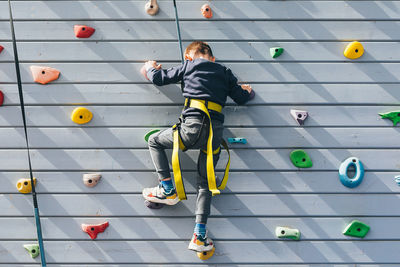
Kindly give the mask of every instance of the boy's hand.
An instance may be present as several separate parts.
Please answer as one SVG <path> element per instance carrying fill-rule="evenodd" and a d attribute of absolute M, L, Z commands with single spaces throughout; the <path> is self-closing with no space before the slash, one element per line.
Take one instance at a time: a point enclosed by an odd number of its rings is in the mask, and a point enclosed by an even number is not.
<path fill-rule="evenodd" d="M 145 62 L 145 65 L 144 65 L 146 72 L 152 68 L 154 68 L 158 70 L 159 68 L 160 70 L 162 66 L 161 64 L 157 64 L 157 62 L 152 60 L 150 61 Z"/>
<path fill-rule="evenodd" d="M 241 86 L 243 90 L 245 90 L 249 92 L 250 94 L 252 91 L 252 87 L 248 84 L 242 84 Z"/>

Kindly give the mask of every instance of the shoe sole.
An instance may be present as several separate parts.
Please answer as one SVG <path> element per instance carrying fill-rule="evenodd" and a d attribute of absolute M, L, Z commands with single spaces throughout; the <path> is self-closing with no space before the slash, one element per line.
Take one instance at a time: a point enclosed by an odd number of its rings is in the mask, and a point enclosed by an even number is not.
<path fill-rule="evenodd" d="M 161 199 L 154 197 L 149 197 L 142 193 L 142 194 L 144 198 L 145 199 L 149 201 L 154 203 L 158 203 L 168 205 L 175 205 L 179 202 L 179 198 L 177 202 L 176 199 L 178 198 L 172 199 Z"/>
<path fill-rule="evenodd" d="M 188 249 L 196 252 L 207 252 L 211 251 L 214 247 L 213 245 L 210 249 L 209 245 L 208 247 L 202 245 L 202 246 L 195 245 L 191 242 L 188 247 Z"/>

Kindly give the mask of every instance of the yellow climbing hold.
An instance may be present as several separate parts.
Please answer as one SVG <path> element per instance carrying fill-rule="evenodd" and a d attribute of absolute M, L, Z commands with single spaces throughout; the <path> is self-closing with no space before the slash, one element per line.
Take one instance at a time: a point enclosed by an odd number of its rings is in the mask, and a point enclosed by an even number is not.
<path fill-rule="evenodd" d="M 32 191 L 31 180 L 26 178 L 22 178 L 18 180 L 16 185 L 17 189 L 20 193 L 26 194 L 31 192 Z M 34 184 L 35 187 L 36 185 L 36 178 L 33 178 Z"/>
<path fill-rule="evenodd" d="M 79 108 L 75 108 L 71 115 L 71 120 L 76 123 L 79 124 L 85 124 L 91 121 L 91 120 L 93 116 L 92 112 L 86 108 L 82 107 L 77 107 Z"/>
<path fill-rule="evenodd" d="M 344 51 L 344 56 L 350 59 L 356 59 L 362 56 L 364 52 L 364 49 L 361 43 L 357 41 L 355 41 L 348 44 Z"/>
<path fill-rule="evenodd" d="M 215 251 L 215 247 L 212 247 L 214 248 L 210 251 L 202 252 L 197 252 L 197 255 L 199 259 L 203 260 L 207 260 L 213 256 Z"/>

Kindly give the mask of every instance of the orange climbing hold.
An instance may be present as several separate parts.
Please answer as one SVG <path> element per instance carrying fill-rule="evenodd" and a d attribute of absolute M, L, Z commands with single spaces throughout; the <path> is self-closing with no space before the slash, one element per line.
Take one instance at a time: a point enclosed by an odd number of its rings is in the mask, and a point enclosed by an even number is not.
<path fill-rule="evenodd" d="M 4 101 L 4 95 L 2 91 L 0 91 L 0 106 L 2 106 Z"/>
<path fill-rule="evenodd" d="M 74 32 L 76 37 L 79 38 L 89 38 L 95 31 L 95 29 L 91 27 L 84 25 L 74 25 Z"/>
<path fill-rule="evenodd" d="M 109 223 L 108 222 L 104 222 L 104 223 L 96 225 L 92 225 L 82 224 L 81 226 L 82 230 L 88 234 L 91 238 L 93 240 L 97 238 L 98 233 L 101 233 L 105 231 L 105 230 L 109 225 Z"/>
<path fill-rule="evenodd" d="M 157 3 L 157 0 L 149 0 L 145 5 L 145 9 L 148 14 L 153 16 L 157 14 L 159 10 L 159 7 Z"/>
<path fill-rule="evenodd" d="M 59 78 L 60 73 L 61 72 L 56 69 L 50 67 L 38 66 L 31 66 L 30 68 L 34 81 L 41 84 L 46 84 Z"/>
<path fill-rule="evenodd" d="M 201 11 L 203 16 L 208 19 L 212 18 L 213 14 L 212 13 L 211 6 L 210 8 L 209 4 L 205 4 L 201 7 Z"/>

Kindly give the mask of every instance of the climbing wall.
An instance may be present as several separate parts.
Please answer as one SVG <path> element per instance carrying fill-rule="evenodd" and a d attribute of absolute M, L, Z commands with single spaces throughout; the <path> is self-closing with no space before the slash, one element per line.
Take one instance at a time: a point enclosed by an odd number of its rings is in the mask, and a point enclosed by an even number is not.
<path fill-rule="evenodd" d="M 217 248 L 214 257 L 204 263 L 187 248 L 194 226 L 196 150 L 181 157 L 189 200 L 158 210 L 150 210 L 143 203 L 141 188 L 156 185 L 154 168 L 143 137 L 150 129 L 168 127 L 177 121 L 183 101 L 178 84 L 158 88 L 148 83 L 138 72 L 146 59 L 159 60 L 165 69 L 180 62 L 173 5 L 171 0 L 158 0 L 160 11 L 155 17 L 144 12 L 145 1 L 124 0 L 102 1 L 27 1 L 11 0 L 27 115 L 28 132 L 48 266 L 127 266 L 131 264 L 165 266 L 208 264 L 282 266 L 399 266 L 400 224 L 399 187 L 393 178 L 400 173 L 399 131 L 390 120 L 383 120 L 377 113 L 399 110 L 400 90 L 400 1 L 297 1 L 217 0 L 209 2 L 214 17 L 206 20 L 199 11 L 204 1 L 177 1 L 184 47 L 193 40 L 209 41 L 218 61 L 229 66 L 242 82 L 250 83 L 258 95 L 248 105 L 239 107 L 230 102 L 224 110 L 226 117 L 225 137 L 245 137 L 248 143 L 231 145 L 232 169 L 227 189 L 219 196 L 213 198 L 212 213 L 208 226 L 210 236 L 214 238 Z M 19 103 L 7 1 L 0 2 L 0 43 L 5 49 L 0 55 L 0 89 L 6 97 L 0 111 L 0 266 L 39 266 L 40 257 L 32 259 L 22 245 L 37 242 L 31 195 L 20 194 L 14 186 L 19 178 L 29 178 L 27 157 Z M 341 162 L 354 155 L 365 165 L 364 181 L 354 189 L 343 186 L 337 176 Z M 46 85 L 35 83 L 29 69 L 31 65 L 53 67 L 61 72 L 59 79 Z M 372 227 L 364 239 L 345 236 L 341 232 L 355 218 Z M 314 162 L 311 168 L 297 169 L 288 158 L 293 149 L 304 149 Z M 361 41 L 365 50 L 364 55 L 354 61 L 343 56 L 343 49 L 353 40 Z M 79 125 L 70 120 L 71 112 L 79 106 L 88 108 L 94 115 L 89 124 Z M 285 226 L 301 230 L 300 241 L 279 239 L 274 235 L 277 226 Z M 93 241 L 81 229 L 81 224 L 99 224 L 107 221 L 110 226 Z M 94 27 L 96 32 L 88 39 L 76 39 L 73 28 L 76 24 Z M 97 186 L 90 188 L 83 185 L 82 176 L 93 171 L 103 176 Z M 301 127 L 290 115 L 291 109 L 308 111 L 309 117 Z M 270 56 L 270 47 L 283 47 L 285 52 L 275 59 Z M 227 158 L 224 152 L 217 169 L 221 171 Z"/>

